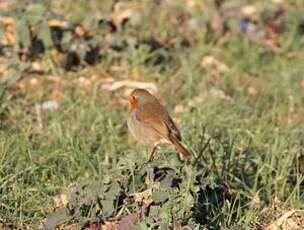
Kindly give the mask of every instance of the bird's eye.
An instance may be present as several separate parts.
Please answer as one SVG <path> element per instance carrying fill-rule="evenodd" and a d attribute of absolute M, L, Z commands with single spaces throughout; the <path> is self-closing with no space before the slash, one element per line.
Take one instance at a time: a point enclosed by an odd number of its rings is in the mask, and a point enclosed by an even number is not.
<path fill-rule="evenodd" d="M 136 97 L 134 96 L 131 97 L 133 98 L 131 99 L 136 100 Z"/>

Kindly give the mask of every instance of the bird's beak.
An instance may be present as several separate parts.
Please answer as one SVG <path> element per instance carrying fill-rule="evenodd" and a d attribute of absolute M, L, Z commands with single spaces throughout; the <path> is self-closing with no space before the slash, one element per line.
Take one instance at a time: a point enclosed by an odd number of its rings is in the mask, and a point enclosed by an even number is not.
<path fill-rule="evenodd" d="M 129 95 L 129 102 L 131 109 L 133 109 L 137 107 L 137 101 L 133 96 Z"/>

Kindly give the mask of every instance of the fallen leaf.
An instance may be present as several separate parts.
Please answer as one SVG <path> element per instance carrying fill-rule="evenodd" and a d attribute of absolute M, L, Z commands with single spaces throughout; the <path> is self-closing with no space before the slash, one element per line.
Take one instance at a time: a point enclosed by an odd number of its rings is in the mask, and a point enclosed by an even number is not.
<path fill-rule="evenodd" d="M 130 2 L 131 3 L 123 2 L 117 2 L 114 6 L 114 10 L 111 16 L 113 23 L 117 26 L 121 25 L 126 20 L 130 19 L 134 14 L 134 8 L 136 8 L 136 5 L 135 5 Z"/>
<path fill-rule="evenodd" d="M 296 213 L 297 212 L 302 211 L 304 210 L 292 210 L 285 213 L 279 218 L 272 223 L 262 229 L 265 230 L 277 230 L 281 229 L 286 230 L 290 230 L 295 229 L 293 230 L 300 229 L 298 230 L 303 229 L 304 226 L 300 226 L 296 225 L 298 227 L 292 228 L 286 227 L 286 223 L 290 217 Z M 285 225 L 285 229 L 284 227 Z"/>
<path fill-rule="evenodd" d="M 147 204 L 149 204 L 153 202 L 152 197 L 152 188 L 150 188 L 143 191 L 144 192 L 134 193 L 130 195 L 133 196 L 135 201 L 136 202 L 140 203 L 145 202 Z"/>
<path fill-rule="evenodd" d="M 122 80 L 124 81 L 118 81 L 112 82 L 107 84 L 107 83 L 102 85 L 102 88 L 110 91 L 114 91 L 118 90 L 122 88 L 126 88 L 130 90 L 130 91 L 136 88 L 142 88 L 152 92 L 150 93 L 156 93 L 158 90 L 156 84 L 149 82 L 143 82 L 127 80 Z"/>
<path fill-rule="evenodd" d="M 180 105 L 176 105 L 174 108 L 174 113 L 182 113 L 184 110 L 184 106 Z"/>
<path fill-rule="evenodd" d="M 78 25 L 78 27 L 77 25 L 74 31 L 74 32 L 77 38 L 78 37 L 79 38 L 85 36 L 86 32 L 82 25 Z"/>
<path fill-rule="evenodd" d="M 241 12 L 244 16 L 251 17 L 256 14 L 257 10 L 255 6 L 253 5 L 249 5 L 245 6 L 241 8 Z"/>
<path fill-rule="evenodd" d="M 199 95 L 194 97 L 188 101 L 187 106 L 190 107 L 194 107 L 198 105 L 199 104 L 203 103 L 207 95 L 208 94 L 202 94 L 204 95 Z"/>
<path fill-rule="evenodd" d="M 91 224 L 87 227 L 86 226 L 85 230 L 101 230 L 100 226 L 98 225 L 100 224 L 93 223 Z"/>
<path fill-rule="evenodd" d="M 40 106 L 42 110 L 54 110 L 58 109 L 59 105 L 60 104 L 56 101 L 52 100 L 48 101 L 46 101 L 41 104 Z"/>
<path fill-rule="evenodd" d="M 37 71 L 38 72 L 43 72 L 44 68 L 45 68 L 44 63 L 40 60 L 41 61 L 36 61 L 32 62 L 32 66 L 33 70 Z"/>
<path fill-rule="evenodd" d="M 115 222 L 110 221 L 106 221 L 102 226 L 102 230 L 118 230 L 117 225 Z"/>
<path fill-rule="evenodd" d="M 152 198 L 155 203 L 155 204 L 159 204 L 164 203 L 167 199 L 168 201 L 169 196 L 167 191 L 160 189 L 156 189 L 158 190 L 153 191 Z"/>
<path fill-rule="evenodd" d="M 68 22 L 55 19 L 51 19 L 53 20 L 48 21 L 49 26 L 52 27 L 61 27 L 65 28 L 69 27 L 69 23 Z"/>
<path fill-rule="evenodd" d="M 137 222 L 140 220 L 140 214 L 136 213 L 133 214 L 125 216 L 119 221 L 118 225 L 117 230 L 132 230 Z"/>
<path fill-rule="evenodd" d="M 78 225 L 77 224 L 73 224 L 65 225 L 67 224 L 62 224 L 58 226 L 57 226 L 56 230 L 77 230 L 78 229 Z"/>
<path fill-rule="evenodd" d="M 14 28 L 14 24 L 12 22 L 11 24 L 7 24 L 5 27 L 5 36 L 8 43 L 8 45 L 13 45 L 15 42 Z"/>
<path fill-rule="evenodd" d="M 14 18 L 12 17 L 8 17 L 0 16 L 0 24 L 5 24 L 3 25 L 10 24 L 14 24 Z"/>
<path fill-rule="evenodd" d="M 214 97 L 226 100 L 226 101 L 230 101 L 231 100 L 231 96 L 228 95 L 222 90 L 214 88 L 211 88 L 210 90 L 210 94 Z"/>
<path fill-rule="evenodd" d="M 54 203 L 55 203 L 55 207 L 67 207 L 68 202 L 68 198 L 66 194 L 60 194 L 60 195 L 53 197 Z"/>
<path fill-rule="evenodd" d="M 252 96 L 254 96 L 258 94 L 258 90 L 254 87 L 253 86 L 249 86 L 247 89 L 248 94 Z"/>
<path fill-rule="evenodd" d="M 259 205 L 261 202 L 259 194 L 259 191 L 257 191 L 253 197 L 251 199 L 250 204 L 254 206 Z"/>
<path fill-rule="evenodd" d="M 59 224 L 69 221 L 71 218 L 71 216 L 69 214 L 69 210 L 66 208 L 63 208 L 59 209 L 55 212 L 48 215 L 47 216 L 42 222 L 39 227 L 39 229 L 44 230 L 52 230 L 56 228 Z"/>
<path fill-rule="evenodd" d="M 227 65 L 219 61 L 212 56 L 204 56 L 200 64 L 202 68 L 204 68 L 209 71 L 213 74 L 222 74 L 228 71 L 229 69 Z"/>
<path fill-rule="evenodd" d="M 73 85 L 74 83 L 77 87 L 86 88 L 90 88 L 90 87 L 92 84 L 91 80 L 87 78 L 83 77 L 78 77 L 80 78 L 77 78 L 73 80 Z"/>

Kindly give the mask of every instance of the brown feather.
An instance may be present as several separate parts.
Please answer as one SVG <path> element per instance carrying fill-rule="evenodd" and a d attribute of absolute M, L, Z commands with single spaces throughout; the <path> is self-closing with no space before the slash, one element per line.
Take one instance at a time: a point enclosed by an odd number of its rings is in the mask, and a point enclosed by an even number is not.
<path fill-rule="evenodd" d="M 182 159 L 187 160 L 187 161 L 191 160 L 191 155 L 192 155 L 189 150 L 186 149 L 178 139 L 175 139 L 177 138 L 173 136 L 169 136 L 169 139 L 171 142 L 175 147 L 177 151 L 178 152 L 182 155 Z"/>
<path fill-rule="evenodd" d="M 181 140 L 182 140 L 180 132 L 176 125 L 165 108 L 159 102 L 154 96 L 147 91 L 143 89 L 136 89 L 129 95 L 131 109 L 131 113 L 128 121 L 128 125 L 129 129 L 134 137 L 140 142 L 148 145 L 154 148 L 157 145 L 161 143 L 170 143 L 175 146 L 176 150 L 181 154 L 181 158 L 186 160 L 190 160 L 192 155 L 190 151 L 182 145 Z"/>

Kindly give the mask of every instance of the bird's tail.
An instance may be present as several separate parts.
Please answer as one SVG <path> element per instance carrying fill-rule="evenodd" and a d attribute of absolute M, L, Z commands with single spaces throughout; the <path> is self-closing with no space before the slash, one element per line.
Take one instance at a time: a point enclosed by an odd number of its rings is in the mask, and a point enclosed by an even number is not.
<path fill-rule="evenodd" d="M 177 151 L 178 152 L 182 155 L 180 155 L 182 159 L 182 160 L 186 160 L 187 161 L 191 160 L 191 156 L 192 156 L 191 152 L 183 146 L 181 142 L 173 136 L 172 136 L 169 138 L 172 143 L 175 147 Z"/>

